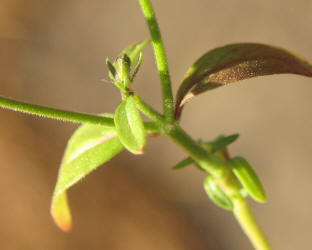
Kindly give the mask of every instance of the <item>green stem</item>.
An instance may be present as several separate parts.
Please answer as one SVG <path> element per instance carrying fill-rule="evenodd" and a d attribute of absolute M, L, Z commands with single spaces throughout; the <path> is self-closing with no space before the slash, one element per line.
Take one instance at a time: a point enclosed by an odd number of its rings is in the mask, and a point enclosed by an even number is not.
<path fill-rule="evenodd" d="M 50 118 L 58 120 L 76 123 L 86 123 L 105 126 L 106 127 L 115 127 L 113 118 L 89 114 L 70 111 L 41 106 L 40 105 L 32 104 L 20 101 L 14 100 L 0 96 L 0 108 L 2 108 L 20 112 L 28 114 L 35 115 L 46 118 Z M 160 133 L 158 126 L 153 122 L 145 122 L 144 124 L 146 129 L 148 133 Z"/>
<path fill-rule="evenodd" d="M 153 121 L 161 123 L 166 134 L 176 143 L 181 147 L 202 167 L 216 178 L 226 181 L 229 175 L 233 175 L 225 165 L 203 148 L 176 124 L 174 116 L 174 107 L 171 83 L 166 56 L 158 24 L 150 0 L 139 0 L 141 7 L 149 28 L 152 39 L 157 67 L 160 75 L 162 90 L 163 106 L 165 118 L 165 122 L 162 118 L 162 116 L 137 97 L 136 102 L 139 109 Z M 241 226 L 257 250 L 269 250 L 271 249 L 259 226 L 256 222 L 246 201 L 242 198 L 234 199 L 234 214 Z"/>
<path fill-rule="evenodd" d="M 137 108 L 145 115 L 150 119 L 155 122 L 159 122 L 164 120 L 164 117 L 148 104 L 139 96 L 135 94 L 134 93 L 133 97 L 136 103 Z"/>
<path fill-rule="evenodd" d="M 165 118 L 169 121 L 174 121 L 174 103 L 173 99 L 171 81 L 168 66 L 166 55 L 164 47 L 159 28 L 155 14 L 151 4 L 150 0 L 139 0 L 143 13 L 148 25 L 152 39 L 154 51 L 156 62 L 160 77 L 162 89 L 163 106 Z"/>
<path fill-rule="evenodd" d="M 106 127 L 115 127 L 114 120 L 113 118 L 76 112 L 59 109 L 56 109 L 28 103 L 20 101 L 14 100 L 0 96 L 0 108 L 8 109 L 32 115 L 36 115 L 41 117 L 54 119 L 67 122 L 80 123 L 86 123 L 105 126 Z M 158 126 L 153 122 L 144 122 L 144 125 L 148 133 L 160 133 Z"/>
<path fill-rule="evenodd" d="M 137 108 L 150 119 L 159 125 L 166 135 L 168 136 L 176 143 L 181 147 L 208 172 L 214 176 L 220 178 L 224 176 L 227 172 L 227 168 L 224 167 L 224 164 L 206 150 L 197 142 L 190 137 L 179 125 L 175 124 L 177 122 L 169 122 L 164 119 L 164 117 L 137 95 L 135 93 L 133 96 L 136 103 Z"/>
<path fill-rule="evenodd" d="M 236 182 L 228 181 L 236 178 L 226 165 L 204 149 L 194 140 L 187 134 L 177 125 L 172 125 L 171 128 L 166 131 L 168 136 L 181 147 L 203 168 L 208 172 L 215 178 L 222 182 L 222 181 L 226 184 L 225 187 L 229 193 L 237 192 Z M 264 235 L 256 221 L 248 205 L 247 201 L 238 194 L 232 196 L 233 198 L 234 208 L 233 212 L 237 220 L 248 237 L 253 245 L 257 250 L 271 250 L 270 246 Z M 169 124 L 166 128 L 170 128 Z"/>
<path fill-rule="evenodd" d="M 106 126 L 107 127 L 114 127 L 114 120 L 111 118 L 88 114 L 62 110 L 38 105 L 10 99 L 0 96 L 0 107 L 29 114 L 35 115 L 47 118 L 51 118 L 63 121 L 67 121 L 75 123 L 88 123 Z"/>
<path fill-rule="evenodd" d="M 182 148 L 204 169 L 214 177 L 225 183 L 225 187 L 230 192 L 228 193 L 237 192 L 236 182 L 229 182 L 230 179 L 237 179 L 224 163 L 219 160 L 207 151 L 197 142 L 186 133 L 180 126 L 175 124 L 175 122 L 169 122 L 163 119 L 163 116 L 161 115 L 145 102 L 138 96 L 134 95 L 137 107 L 149 118 L 159 124 L 161 128 L 165 131 L 164 133 L 168 136 L 177 144 Z M 270 246 L 254 217 L 248 205 L 247 201 L 243 198 L 238 194 L 233 196 L 233 203 L 234 207 L 233 211 L 234 215 L 256 250 L 271 250 Z"/>
<path fill-rule="evenodd" d="M 173 125 L 171 126 L 167 126 L 168 130 L 167 133 L 170 138 L 177 144 L 181 147 L 204 169 L 215 177 L 217 178 L 221 178 L 227 173 L 227 169 L 222 162 L 215 157 L 207 151 L 197 142 L 186 133 L 182 128 L 177 125 Z"/>
<path fill-rule="evenodd" d="M 235 198 L 237 199 L 233 199 L 234 207 L 234 208 L 233 212 L 237 220 L 240 224 L 243 230 L 250 240 L 256 250 L 270 250 L 272 249 L 261 229 L 257 223 L 251 211 L 247 202 L 244 198 Z"/>
<path fill-rule="evenodd" d="M 144 122 L 144 126 L 148 134 L 161 134 L 161 130 L 160 130 L 158 125 L 156 123 L 152 122 Z"/>

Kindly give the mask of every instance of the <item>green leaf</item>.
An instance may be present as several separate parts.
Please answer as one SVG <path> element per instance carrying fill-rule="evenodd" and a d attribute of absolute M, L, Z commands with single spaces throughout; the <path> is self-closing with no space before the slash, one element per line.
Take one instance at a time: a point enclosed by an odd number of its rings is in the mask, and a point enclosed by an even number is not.
<path fill-rule="evenodd" d="M 126 54 L 130 59 L 131 63 L 130 66 L 133 66 L 143 49 L 152 41 L 148 40 L 145 40 L 145 41 L 137 43 L 134 44 L 129 46 L 129 47 L 122 51 L 120 55 Z"/>
<path fill-rule="evenodd" d="M 205 169 L 200 166 L 197 162 L 192 159 L 194 158 L 188 157 L 184 159 L 179 162 L 174 166 L 171 168 L 174 170 L 178 170 L 186 167 L 192 164 L 193 164 L 200 170 L 204 172 L 208 172 Z"/>
<path fill-rule="evenodd" d="M 224 148 L 230 144 L 234 142 L 238 139 L 239 135 L 240 134 L 232 134 L 234 135 L 227 136 L 221 135 L 218 137 L 213 141 L 205 143 L 207 145 L 211 146 L 211 150 L 210 148 L 211 153 L 214 153 Z"/>
<path fill-rule="evenodd" d="M 244 157 L 235 157 L 228 162 L 232 165 L 232 170 L 234 174 L 240 182 L 241 184 L 250 196 L 256 201 L 261 202 L 261 203 L 266 202 L 266 195 L 262 184 L 259 178 L 256 173 L 246 159 L 242 158 Z"/>
<path fill-rule="evenodd" d="M 57 181 L 53 196 L 51 208 L 51 213 L 56 223 L 62 230 L 67 231 L 71 230 L 71 216 L 68 204 L 67 203 L 67 198 L 66 191 L 88 174 L 120 152 L 124 148 L 120 142 L 115 128 L 108 128 L 98 125 L 85 124 L 78 128 L 68 142 L 63 158 L 59 172 Z"/>
<path fill-rule="evenodd" d="M 233 44 L 218 48 L 208 52 L 198 59 L 188 71 L 178 90 L 175 110 L 176 118 L 180 117 L 182 109 L 185 103 L 195 96 L 203 92 L 231 83 L 253 77 L 274 74 L 289 73 L 302 75 L 312 77 L 312 64 L 303 59 L 283 49 L 267 45 L 252 43 L 243 43 L 241 44 Z"/>
<path fill-rule="evenodd" d="M 136 65 L 134 69 L 131 77 L 131 81 L 133 81 L 140 68 L 143 58 L 143 56 L 142 52 L 140 52 L 138 60 Z"/>
<path fill-rule="evenodd" d="M 190 157 L 188 157 L 179 162 L 174 166 L 172 168 L 173 170 L 177 170 L 188 166 L 194 163 L 194 160 Z"/>
<path fill-rule="evenodd" d="M 107 57 L 106 60 L 106 64 L 109 70 L 109 77 L 112 78 L 110 79 L 114 81 L 115 79 L 116 74 L 116 70 L 114 66 Z"/>
<path fill-rule="evenodd" d="M 120 104 L 116 110 L 114 118 L 115 124 L 118 134 L 119 138 L 121 142 L 128 150 L 134 154 L 141 154 L 144 152 L 144 148 L 146 143 L 146 133 L 142 119 L 139 112 L 136 107 L 133 96 L 129 96 L 126 100 Z"/>
<path fill-rule="evenodd" d="M 219 185 L 216 184 L 212 176 L 210 176 L 206 178 L 204 182 L 204 189 L 209 198 L 217 205 L 227 210 L 233 210 L 233 204 L 231 200 L 219 186 Z"/>

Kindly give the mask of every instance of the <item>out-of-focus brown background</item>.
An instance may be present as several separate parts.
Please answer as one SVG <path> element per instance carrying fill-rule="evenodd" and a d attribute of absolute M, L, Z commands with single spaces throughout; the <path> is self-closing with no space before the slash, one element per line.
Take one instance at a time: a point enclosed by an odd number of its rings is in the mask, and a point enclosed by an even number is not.
<path fill-rule="evenodd" d="M 56 179 L 59 163 L 67 140 L 77 126 L 50 120 L 44 120 L 0 109 L 0 155 L 1 159 L 0 192 L 0 248 L 5 250 L 32 249 L 76 249 L 139 250 L 143 249 L 184 250 L 235 250 L 252 249 L 231 214 L 214 206 L 206 197 L 202 188 L 202 182 L 205 176 L 192 167 L 176 172 L 170 170 L 171 166 L 186 155 L 166 138 L 149 140 L 145 156 L 135 157 L 125 152 L 94 172 L 69 192 L 74 222 L 73 232 L 64 234 L 54 224 L 49 214 L 50 200 Z M 2 0 L 0 4 L 0 86 L 1 94 L 34 103 L 78 111 L 96 113 L 113 112 L 120 99 L 118 90 L 101 78 L 108 79 L 105 67 L 105 57 L 112 58 L 131 43 L 146 39 L 149 35 L 137 1 L 95 0 L 68 1 Z M 182 125 L 196 138 L 211 139 L 221 133 L 227 134 L 239 132 L 242 136 L 230 149 L 232 155 L 243 155 L 251 162 L 258 172 L 267 190 L 268 203 L 264 205 L 251 203 L 257 217 L 275 249 L 291 250 L 296 249 L 311 249 L 311 241 L 312 167 L 312 121 L 311 106 L 312 80 L 298 76 L 281 75 L 248 80 L 201 95 L 190 103 L 184 110 Z M 153 1 L 159 20 L 167 50 L 175 91 L 188 67 L 203 53 L 215 47 L 235 42 L 257 42 L 281 46 L 312 60 L 311 42 L 312 2 L 307 0 L 240 1 L 228 0 L 211 1 L 203 0 L 184 1 L 174 0 L 170 1 Z M 149 47 L 144 53 L 144 63 L 133 87 L 147 100 L 161 110 L 159 82 L 152 56 L 152 51 Z"/>

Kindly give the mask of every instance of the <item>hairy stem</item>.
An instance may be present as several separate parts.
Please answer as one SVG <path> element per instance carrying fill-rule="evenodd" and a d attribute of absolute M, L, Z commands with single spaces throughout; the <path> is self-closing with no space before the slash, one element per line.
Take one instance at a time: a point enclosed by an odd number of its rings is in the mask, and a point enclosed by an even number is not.
<path fill-rule="evenodd" d="M 237 192 L 236 182 L 230 182 L 229 179 L 235 179 L 235 177 L 228 167 L 228 166 L 221 162 L 216 158 L 204 149 L 194 140 L 177 125 L 168 130 L 167 135 L 175 142 L 187 152 L 200 166 L 208 172 L 215 178 L 222 182 L 226 183 L 225 187 L 229 193 Z M 256 221 L 250 209 L 246 200 L 240 196 L 239 192 L 233 197 L 234 208 L 233 212 L 235 217 L 250 240 L 256 250 L 272 250 L 267 240 L 259 226 Z"/>
<path fill-rule="evenodd" d="M 20 101 L 14 100 L 0 96 L 0 107 L 29 114 L 35 115 L 47 118 L 49 118 L 76 123 L 88 123 L 106 126 L 107 127 L 114 127 L 114 119 L 107 117 L 103 117 L 95 115 L 64 110 L 41 106 L 40 105 L 32 104 Z"/>
<path fill-rule="evenodd" d="M 167 135 L 177 144 L 183 149 L 204 169 L 213 176 L 217 178 L 221 178 L 225 173 L 226 169 L 223 163 L 221 162 L 206 150 L 197 142 L 192 138 L 181 128 L 177 125 L 173 125 L 170 127 L 169 125 L 168 128 Z"/>
<path fill-rule="evenodd" d="M 163 120 L 163 116 L 159 113 L 142 99 L 141 97 L 135 94 L 133 96 L 136 103 L 137 108 L 145 115 L 150 119 L 155 122 L 158 122 Z"/>
<path fill-rule="evenodd" d="M 150 0 L 139 0 L 144 16 L 147 22 L 152 39 L 155 57 L 158 70 L 160 77 L 162 89 L 163 106 L 165 118 L 169 121 L 174 121 L 174 103 L 173 99 L 171 82 L 166 55 L 157 20 L 153 9 Z"/>
<path fill-rule="evenodd" d="M 204 149 L 177 125 L 174 116 L 174 109 L 172 89 L 166 56 L 158 24 L 150 0 L 139 0 L 143 13 L 148 25 L 152 39 L 157 67 L 160 75 L 162 90 L 163 105 L 165 120 L 155 111 L 151 107 L 146 105 L 142 100 L 137 98 L 137 106 L 141 105 L 140 110 L 151 119 L 156 122 L 160 123 L 166 134 L 183 149 L 208 172 L 215 177 L 225 181 L 229 176 L 227 175 L 233 175 L 226 166 L 211 154 Z M 241 198 L 242 199 L 235 199 L 234 210 L 234 215 L 254 246 L 258 250 L 269 250 L 271 249 L 265 237 L 253 216 L 245 199 Z"/>
<path fill-rule="evenodd" d="M 49 118 L 67 122 L 80 123 L 86 123 L 98 125 L 101 125 L 105 127 L 115 127 L 113 118 L 95 115 L 64 110 L 41 106 L 40 105 L 32 104 L 20 101 L 14 100 L 0 96 L 0 108 L 2 108 L 20 112 L 33 115 L 39 116 L 45 118 Z M 158 133 L 160 132 L 158 127 L 155 123 L 151 122 L 145 122 L 144 124 L 146 129 L 148 133 Z"/>

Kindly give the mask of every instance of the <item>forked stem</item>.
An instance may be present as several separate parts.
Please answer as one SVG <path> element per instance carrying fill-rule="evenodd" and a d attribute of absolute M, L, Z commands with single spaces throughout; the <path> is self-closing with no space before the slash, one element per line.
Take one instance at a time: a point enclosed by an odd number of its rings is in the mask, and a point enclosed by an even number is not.
<path fill-rule="evenodd" d="M 168 65 L 164 48 L 155 14 L 150 0 L 139 0 L 143 13 L 148 25 L 152 39 L 157 67 L 160 75 L 162 90 L 163 104 L 166 121 L 164 125 L 166 128 L 166 134 L 181 147 L 189 153 L 200 165 L 217 178 L 222 178 L 224 172 L 226 172 L 225 167 L 211 155 L 210 155 L 194 140 L 181 129 L 176 123 L 174 117 L 174 109 L 171 82 L 169 72 Z M 258 250 L 270 250 L 271 248 L 255 219 L 252 214 L 247 202 L 244 198 L 235 199 L 234 210 L 234 214 L 236 218 L 254 246 Z"/>
<path fill-rule="evenodd" d="M 174 110 L 172 90 L 167 60 L 164 48 L 156 18 L 150 0 L 139 0 L 144 15 L 147 21 L 152 38 L 157 67 L 160 75 L 163 101 L 164 115 L 160 114 L 139 97 L 135 95 L 136 104 L 141 111 L 154 122 L 151 123 L 147 122 L 144 123 L 148 133 L 160 133 L 166 135 L 182 148 L 208 172 L 217 178 L 225 178 L 226 168 L 219 160 L 202 148 L 200 144 L 187 134 L 177 123 L 174 118 Z M 112 118 L 51 108 L 10 99 L 0 96 L 0 107 L 30 114 L 48 118 L 78 123 L 87 123 L 100 125 L 108 127 L 114 127 L 114 121 Z M 262 231 L 256 221 L 250 209 L 246 200 L 241 197 L 233 199 L 234 205 L 234 214 L 244 231 L 254 246 L 258 250 L 272 250 Z"/>

